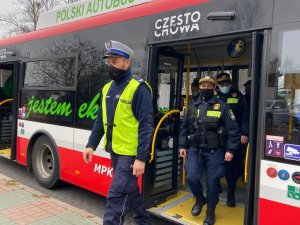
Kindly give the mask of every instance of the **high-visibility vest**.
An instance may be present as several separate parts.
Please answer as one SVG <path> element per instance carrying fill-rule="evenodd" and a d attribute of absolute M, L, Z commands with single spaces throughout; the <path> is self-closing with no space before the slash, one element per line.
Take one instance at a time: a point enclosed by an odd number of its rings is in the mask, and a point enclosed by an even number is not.
<path fill-rule="evenodd" d="M 114 122 L 110 125 L 107 124 L 107 111 L 106 100 L 107 94 L 112 83 L 112 81 L 106 84 L 103 89 L 102 94 L 102 115 L 104 131 L 104 145 L 106 148 L 107 141 L 107 137 L 106 135 L 108 126 L 112 126 L 112 150 L 116 153 L 122 155 L 134 156 L 137 155 L 138 141 L 138 131 L 139 123 L 135 117 L 132 110 L 132 102 L 134 94 L 141 82 L 140 82 L 134 78 L 132 78 L 125 88 L 118 101 L 115 112 L 114 117 Z"/>

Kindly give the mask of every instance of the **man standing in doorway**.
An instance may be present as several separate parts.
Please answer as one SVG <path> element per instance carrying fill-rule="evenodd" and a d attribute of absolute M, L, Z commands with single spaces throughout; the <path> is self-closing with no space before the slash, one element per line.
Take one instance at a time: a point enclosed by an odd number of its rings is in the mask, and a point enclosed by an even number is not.
<path fill-rule="evenodd" d="M 245 99 L 248 105 L 249 110 L 250 109 L 251 99 L 251 80 L 249 80 L 244 84 L 245 90 Z"/>
<path fill-rule="evenodd" d="M 134 53 L 128 46 L 116 41 L 109 41 L 105 43 L 107 51 L 104 57 L 106 61 L 108 72 L 112 80 L 103 87 L 102 94 L 102 101 L 99 109 L 98 116 L 94 124 L 83 158 L 86 163 L 91 163 L 93 152 L 97 147 L 103 135 L 104 138 L 104 147 L 106 151 L 110 153 L 114 174 L 107 198 L 107 205 L 103 221 L 104 225 L 118 225 L 123 224 L 127 209 L 131 207 L 135 214 L 134 220 L 140 225 L 150 225 L 150 218 L 146 211 L 143 199 L 140 193 L 137 182 L 138 177 L 144 174 L 145 164 L 150 148 L 153 130 L 154 130 L 152 100 L 150 87 L 142 79 L 133 77 L 130 68 L 131 63 Z"/>
<path fill-rule="evenodd" d="M 244 97 L 241 92 L 237 90 L 232 87 L 232 81 L 230 75 L 227 73 L 221 73 L 217 75 L 216 81 L 218 86 L 217 90 L 218 94 L 217 97 L 229 105 L 230 108 L 232 109 L 235 116 L 241 132 L 239 151 L 237 151 L 234 157 L 230 162 L 226 162 L 225 166 L 226 170 L 226 174 L 225 175 L 227 183 L 227 207 L 235 207 L 236 203 L 235 200 L 235 196 L 236 184 L 238 179 L 242 172 L 242 168 L 241 153 L 242 144 L 248 144 L 249 124 L 249 111 L 247 103 Z"/>
<path fill-rule="evenodd" d="M 200 93 L 199 92 L 199 79 L 201 78 L 197 77 L 195 78 L 194 78 L 191 84 L 191 87 L 192 99 L 195 103 L 196 102 L 198 98 Z"/>
<path fill-rule="evenodd" d="M 215 222 L 215 209 L 219 200 L 220 186 L 220 180 L 225 174 L 224 162 L 230 162 L 234 156 L 235 151 L 239 148 L 240 138 L 239 128 L 232 110 L 222 101 L 218 99 L 214 96 L 215 84 L 215 80 L 209 76 L 204 76 L 199 81 L 200 95 L 196 102 L 192 101 L 184 118 L 179 140 L 180 152 L 181 157 L 187 157 L 186 165 L 186 180 L 192 192 L 196 199 L 196 202 L 192 208 L 192 215 L 197 216 L 201 213 L 203 206 L 207 204 L 206 216 L 203 225 L 213 225 Z M 207 197 L 204 196 L 203 189 L 200 178 L 204 170 L 206 170 L 207 192 Z M 186 149 L 189 147 L 188 152 Z"/>

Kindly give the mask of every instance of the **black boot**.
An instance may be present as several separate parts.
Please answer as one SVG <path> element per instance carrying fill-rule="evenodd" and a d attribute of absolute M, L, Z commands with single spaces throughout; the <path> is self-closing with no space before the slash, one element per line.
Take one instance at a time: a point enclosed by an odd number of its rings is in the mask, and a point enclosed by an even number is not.
<path fill-rule="evenodd" d="M 204 220 L 203 225 L 214 225 L 215 223 L 215 208 L 208 208 L 206 212 L 206 216 Z"/>
<path fill-rule="evenodd" d="M 203 200 L 196 200 L 196 202 L 192 208 L 191 213 L 193 216 L 197 216 L 200 215 L 201 212 L 204 205 L 207 203 L 206 198 L 201 199 Z"/>
<path fill-rule="evenodd" d="M 227 195 L 227 206 L 230 207 L 235 207 L 236 205 L 234 192 L 229 192 Z"/>

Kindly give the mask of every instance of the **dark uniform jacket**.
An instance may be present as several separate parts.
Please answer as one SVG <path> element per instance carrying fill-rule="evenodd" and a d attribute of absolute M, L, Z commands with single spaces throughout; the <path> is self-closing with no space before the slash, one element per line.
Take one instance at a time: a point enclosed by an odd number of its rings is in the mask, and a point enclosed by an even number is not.
<path fill-rule="evenodd" d="M 132 110 L 134 115 L 139 123 L 138 136 L 138 145 L 137 154 L 136 158 L 142 161 L 146 161 L 149 154 L 148 154 L 151 146 L 152 136 L 154 130 L 153 113 L 151 90 L 143 80 L 139 79 L 141 83 L 137 89 L 133 97 L 132 104 Z M 137 78 L 132 78 L 132 74 L 129 68 L 128 70 L 113 82 L 108 92 L 107 96 L 111 97 L 106 99 L 107 109 L 107 119 L 108 123 L 113 123 L 114 119 L 115 110 L 120 97 L 125 88 L 131 79 L 135 79 Z M 94 124 L 87 146 L 93 148 L 95 151 L 104 133 L 103 123 L 102 116 L 102 107 L 101 100 L 97 118 Z M 107 132 L 107 144 L 105 148 L 106 151 L 111 152 L 113 151 L 112 146 L 112 131 L 113 127 L 108 127 Z"/>
<path fill-rule="evenodd" d="M 240 128 L 241 134 L 247 136 L 249 135 L 249 108 L 244 96 L 245 95 L 242 95 L 240 91 L 231 89 L 229 93 L 228 94 L 224 94 L 219 91 L 217 96 L 223 101 L 229 105 L 229 106 L 233 111 Z M 234 98 L 237 99 L 237 103 L 228 103 L 228 99 L 230 98 Z"/>
<path fill-rule="evenodd" d="M 192 143 L 189 143 L 189 138 L 197 132 L 192 131 L 191 125 L 191 121 L 192 117 L 196 115 L 196 120 L 199 125 L 203 119 L 203 118 L 207 116 L 207 111 L 211 109 L 221 112 L 220 118 L 218 126 L 222 128 L 222 126 L 226 128 L 227 138 L 225 147 L 223 147 L 225 151 L 233 153 L 238 150 L 240 143 L 240 133 L 239 128 L 233 113 L 231 109 L 224 102 L 220 100 L 215 96 L 214 96 L 207 101 L 208 102 L 203 102 L 200 97 L 196 102 L 191 101 L 188 111 L 185 115 L 181 130 L 179 141 L 179 146 L 182 148 L 186 148 Z"/>

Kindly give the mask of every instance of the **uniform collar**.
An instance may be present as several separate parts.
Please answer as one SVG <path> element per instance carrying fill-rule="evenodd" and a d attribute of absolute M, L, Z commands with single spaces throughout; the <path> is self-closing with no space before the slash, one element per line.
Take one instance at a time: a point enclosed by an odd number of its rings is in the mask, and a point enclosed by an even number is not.
<path fill-rule="evenodd" d="M 129 68 L 125 71 L 124 72 L 124 73 L 119 76 L 115 81 L 116 84 L 118 85 L 124 82 L 130 78 L 131 78 L 132 74 L 130 68 Z"/>
<path fill-rule="evenodd" d="M 205 102 L 205 103 L 214 104 L 218 101 L 216 96 L 214 94 L 214 96 L 210 98 L 210 99 Z M 203 103 L 201 97 L 199 96 L 197 100 L 196 100 L 194 104 L 197 105 Z"/>

